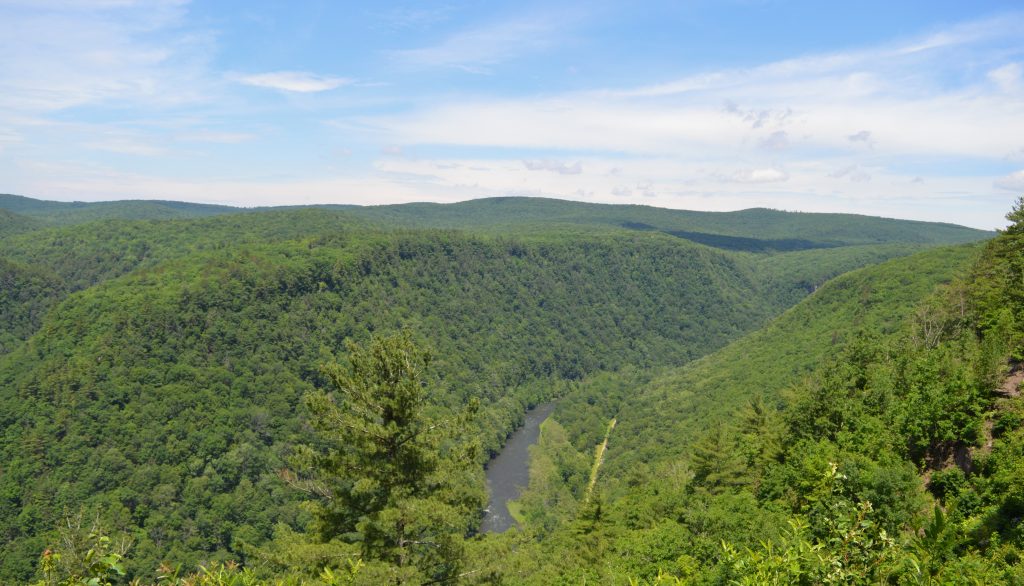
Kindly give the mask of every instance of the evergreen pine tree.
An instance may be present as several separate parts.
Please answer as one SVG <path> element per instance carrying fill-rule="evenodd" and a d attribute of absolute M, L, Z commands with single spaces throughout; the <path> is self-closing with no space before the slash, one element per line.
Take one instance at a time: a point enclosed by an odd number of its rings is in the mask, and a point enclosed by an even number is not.
<path fill-rule="evenodd" d="M 448 582 L 459 573 L 462 554 L 462 539 L 479 502 L 459 484 L 460 475 L 474 460 L 457 435 L 465 422 L 462 417 L 436 421 L 425 415 L 426 375 L 431 355 L 415 346 L 407 334 L 373 339 L 367 347 L 349 344 L 349 365 L 327 365 L 323 370 L 335 392 L 315 392 L 305 398 L 321 445 L 301 450 L 298 463 L 310 473 L 306 488 L 319 497 L 313 507 L 317 532 L 324 541 L 334 538 L 359 545 L 366 565 L 360 574 L 367 579 L 397 583 Z"/>

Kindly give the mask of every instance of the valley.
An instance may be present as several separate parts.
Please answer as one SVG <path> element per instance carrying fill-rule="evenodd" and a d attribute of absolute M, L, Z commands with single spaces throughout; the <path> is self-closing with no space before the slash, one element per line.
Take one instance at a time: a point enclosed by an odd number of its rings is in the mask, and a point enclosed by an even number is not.
<path fill-rule="evenodd" d="M 69 539 L 66 518 L 84 518 L 131 547 L 116 555 L 125 577 L 150 583 L 160 565 L 215 568 L 267 584 L 352 582 L 567 583 L 714 583 L 739 578 L 819 582 L 840 558 L 842 572 L 905 577 L 910 558 L 936 578 L 970 571 L 981 577 L 1013 576 L 1017 567 L 980 543 L 998 533 L 1004 558 L 1017 539 L 1001 521 L 1016 502 L 992 486 L 1012 486 L 1019 427 L 1017 403 L 991 411 L 1006 363 L 1018 354 L 1015 231 L 996 234 L 944 224 L 755 210 L 717 214 L 514 198 L 435 205 L 234 210 L 163 202 L 61 204 L 8 196 L 7 228 L 0 232 L 0 456 L 0 537 L 3 541 L 0 581 L 30 582 L 51 543 L 89 543 L 88 534 Z M 444 551 L 369 541 L 376 513 L 349 517 L 366 504 L 360 487 L 391 485 L 363 468 L 375 445 L 362 455 L 336 421 L 366 415 L 351 398 L 367 368 L 351 361 L 363 351 L 388 364 L 387 348 L 429 357 L 408 383 L 417 389 L 409 417 L 380 430 L 422 429 L 424 475 L 386 492 L 389 511 L 447 544 Z M 990 450 L 965 472 L 931 464 L 980 440 Z M 931 510 L 943 510 L 944 550 L 911 544 L 915 528 L 936 520 Z M 844 534 L 857 554 L 829 544 Z"/>

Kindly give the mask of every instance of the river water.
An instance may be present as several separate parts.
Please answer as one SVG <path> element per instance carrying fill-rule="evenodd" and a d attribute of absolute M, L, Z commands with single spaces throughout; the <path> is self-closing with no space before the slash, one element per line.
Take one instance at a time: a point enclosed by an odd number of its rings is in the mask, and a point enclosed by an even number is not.
<path fill-rule="evenodd" d="M 481 532 L 501 533 L 517 524 L 508 511 L 507 503 L 518 498 L 522 489 L 528 485 L 529 477 L 529 447 L 538 441 L 540 432 L 540 424 L 549 417 L 554 407 L 554 402 L 537 406 L 526 413 L 524 424 L 512 434 L 499 454 L 490 461 L 486 470 L 486 480 L 489 493 L 489 504 L 480 528 Z"/>

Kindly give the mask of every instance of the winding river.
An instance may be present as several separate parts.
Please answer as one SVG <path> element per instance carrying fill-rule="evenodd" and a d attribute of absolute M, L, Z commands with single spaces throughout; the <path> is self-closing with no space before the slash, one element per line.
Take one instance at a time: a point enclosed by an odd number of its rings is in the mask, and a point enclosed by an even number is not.
<path fill-rule="evenodd" d="M 526 413 L 524 424 L 513 433 L 499 454 L 490 461 L 486 470 L 486 480 L 489 493 L 489 503 L 479 531 L 500 533 L 517 524 L 509 512 L 507 503 L 519 497 L 522 488 L 527 486 L 529 481 L 529 447 L 539 440 L 540 426 L 550 415 L 554 407 L 554 402 L 537 406 Z"/>

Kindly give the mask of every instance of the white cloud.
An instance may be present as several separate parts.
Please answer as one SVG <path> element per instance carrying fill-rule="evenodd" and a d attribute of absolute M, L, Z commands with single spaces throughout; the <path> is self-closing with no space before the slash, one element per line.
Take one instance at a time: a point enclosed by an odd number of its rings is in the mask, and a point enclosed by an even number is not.
<path fill-rule="evenodd" d="M 328 91 L 352 83 L 351 79 L 340 77 L 318 75 L 310 72 L 292 71 L 279 71 L 256 74 L 239 74 L 228 77 L 233 80 L 246 85 L 279 90 L 288 92 L 309 93 Z"/>
<path fill-rule="evenodd" d="M 238 144 L 250 141 L 258 137 L 254 134 L 238 132 L 232 132 L 201 130 L 181 133 L 176 136 L 176 139 L 183 142 L 198 142 L 228 144 Z"/>
<path fill-rule="evenodd" d="M 849 165 L 829 173 L 829 177 L 838 179 L 847 178 L 851 181 L 857 183 L 869 182 L 873 177 L 858 165 Z"/>
<path fill-rule="evenodd" d="M 185 31 L 181 29 L 185 12 L 183 1 L 86 1 L 68 2 L 9 2 L 0 4 L 0 21 L 5 23 L 4 34 L 0 36 L 0 112 L 43 113 L 85 104 L 111 103 L 163 107 L 203 101 L 212 93 L 212 85 L 204 72 L 213 44 L 213 36 L 200 30 Z"/>
<path fill-rule="evenodd" d="M 136 7 L 143 7 L 150 8 L 164 6 L 178 6 L 187 4 L 189 0 L 0 0 L 0 6 L 13 6 L 30 7 L 35 9 L 62 10 L 80 10 L 89 11 Z"/>
<path fill-rule="evenodd" d="M 1024 192 L 1024 169 L 999 178 L 994 181 L 994 186 L 1001 189 L 1019 192 Z"/>
<path fill-rule="evenodd" d="M 564 175 L 577 175 L 582 173 L 582 165 L 580 161 L 569 164 L 563 162 L 551 160 L 524 160 L 523 163 L 528 170 L 535 171 L 549 171 Z"/>
<path fill-rule="evenodd" d="M 726 112 L 738 116 L 740 119 L 749 124 L 752 129 L 757 129 L 769 126 L 782 126 L 793 113 L 792 109 L 788 108 L 775 110 L 767 109 L 763 109 L 759 110 L 755 109 L 743 110 L 736 104 L 730 100 L 726 100 L 724 108 Z"/>
<path fill-rule="evenodd" d="M 1017 99 L 1021 81 L 1020 53 L 992 47 L 1008 40 L 1016 48 L 1024 20 L 1019 14 L 957 26 L 930 36 L 845 52 L 806 56 L 749 67 L 700 72 L 673 80 L 649 79 L 632 87 L 500 97 L 462 94 L 387 96 L 363 111 L 389 113 L 352 116 L 336 107 L 356 91 L 319 96 L 316 103 L 330 101 L 344 137 L 324 148 L 324 165 L 300 167 L 305 173 L 234 181 L 218 177 L 193 181 L 97 170 L 94 166 L 112 158 L 73 150 L 78 145 L 122 154 L 157 155 L 167 148 L 200 148 L 189 143 L 238 143 L 275 133 L 271 121 L 237 131 L 229 124 L 245 105 L 255 94 L 227 81 L 307 95 L 357 83 L 345 78 L 300 71 L 277 71 L 227 75 L 213 71 L 216 35 L 186 25 L 184 2 L 129 0 L 0 0 L 0 83 L 0 173 L 7 189 L 42 196 L 92 197 L 143 196 L 258 204 L 315 201 L 370 203 L 423 200 L 451 201 L 489 195 L 528 194 L 622 202 L 624 197 L 651 197 L 655 205 L 721 210 L 765 206 L 814 211 L 851 211 L 961 221 L 989 227 L 1009 203 L 999 189 L 1019 190 L 1021 171 L 998 179 L 946 170 L 941 161 L 1023 161 L 1024 100 Z M 394 64 L 488 72 L 500 64 L 564 44 L 567 19 L 544 16 L 459 32 L 428 46 L 390 53 Z M 71 126 L 55 112 L 80 105 L 123 108 L 134 121 Z M 53 145 L 53 160 L 90 160 L 79 169 L 43 169 L 26 161 Z M 490 157 L 427 158 L 440 145 L 447 154 L 485 146 Z M 362 158 L 340 149 L 342 143 L 361 154 L 384 153 L 371 169 L 357 170 Z M 428 26 L 432 14 L 397 15 L 397 26 Z M 260 169 L 207 170 L 203 160 L 196 173 L 261 173 Z M 175 161 L 192 165 L 203 153 L 175 153 Z M 894 167 L 899 161 L 914 161 L 912 173 Z"/>
<path fill-rule="evenodd" d="M 870 144 L 872 141 L 871 131 L 863 130 L 846 137 L 851 142 L 862 142 Z"/>
<path fill-rule="evenodd" d="M 994 38 L 1016 38 L 1024 21 L 1024 16 L 1018 13 L 959 24 L 939 33 L 894 43 L 841 52 L 810 55 L 783 60 L 754 67 L 701 73 L 677 80 L 609 92 L 620 97 L 658 97 L 697 93 L 709 90 L 743 86 L 752 83 L 770 83 L 776 80 L 790 79 L 827 78 L 839 72 L 861 72 L 853 77 L 828 79 L 833 85 L 829 94 L 839 91 L 857 94 L 873 90 L 874 79 L 864 71 L 898 69 L 908 62 L 918 62 L 922 55 L 940 55 L 942 51 L 958 48 Z"/>
<path fill-rule="evenodd" d="M 378 13 L 377 17 L 389 27 L 396 29 L 423 29 L 447 19 L 454 7 L 450 5 L 435 5 L 428 7 L 410 7 L 406 6 L 394 8 Z"/>
<path fill-rule="evenodd" d="M 760 141 L 759 144 L 761 148 L 776 151 L 787 149 L 789 145 L 789 139 L 787 131 L 775 131 Z"/>
<path fill-rule="evenodd" d="M 1009 93 L 1014 93 L 1020 91 L 1022 84 L 1022 67 L 1020 63 L 1010 63 L 992 70 L 988 73 L 988 77 L 1004 92 Z"/>
<path fill-rule="evenodd" d="M 1024 18 L 1013 16 L 956 27 L 942 34 L 857 51 L 800 57 L 749 68 L 703 73 L 672 82 L 622 89 L 608 89 L 516 98 L 447 99 L 423 103 L 408 113 L 365 117 L 358 121 L 364 129 L 375 129 L 391 141 L 413 144 L 620 152 L 632 155 L 696 157 L 712 160 L 747 156 L 760 145 L 777 150 L 783 142 L 769 138 L 772 132 L 786 131 L 789 143 L 798 139 L 804 155 L 809 151 L 847 153 L 857 145 L 868 145 L 875 157 L 908 156 L 1001 157 L 1020 148 L 1019 137 L 1024 135 L 1024 103 L 993 92 L 991 81 L 982 72 L 962 85 L 950 85 L 949 74 L 962 75 L 948 51 L 978 51 L 986 62 L 1005 60 L 1003 55 L 970 44 L 1015 38 L 1016 25 L 1024 26 Z M 993 67 L 1003 81 L 1009 80 L 1014 68 Z"/>
<path fill-rule="evenodd" d="M 754 183 L 768 183 L 783 182 L 789 180 L 789 175 L 783 170 L 772 168 L 764 168 L 760 169 L 740 169 L 728 174 L 718 174 L 719 181 L 728 182 L 745 183 L 749 184 Z"/>
<path fill-rule="evenodd" d="M 566 33 L 566 28 L 554 14 L 538 17 L 509 21 L 459 32 L 432 46 L 394 51 L 390 55 L 399 62 L 422 67 L 440 67 L 460 69 L 472 73 L 490 73 L 493 66 L 508 60 L 547 49 L 554 45 L 559 37 Z"/>
<path fill-rule="evenodd" d="M 1024 102 L 995 93 L 986 69 L 963 85 L 949 85 L 950 51 L 979 50 L 978 60 L 1004 60 L 1004 55 L 970 47 L 970 42 L 1014 38 L 1014 23 L 1024 24 L 1014 15 L 1005 23 L 988 22 L 955 28 L 951 33 L 885 47 L 771 63 L 751 69 L 711 72 L 669 83 L 622 90 L 596 90 L 517 98 L 480 98 L 429 102 L 407 113 L 365 117 L 350 127 L 378 140 L 413 145 L 447 145 L 563 152 L 588 173 L 533 173 L 521 158 L 517 169 L 506 161 L 477 162 L 473 171 L 443 159 L 432 163 L 450 166 L 437 172 L 430 189 L 470 185 L 492 194 L 530 193 L 561 197 L 587 192 L 591 201 L 619 201 L 644 194 L 656 195 L 655 205 L 717 209 L 765 206 L 821 211 L 840 211 L 939 219 L 993 228 L 1006 205 L 993 189 L 992 179 L 974 174 L 958 176 L 941 163 L 952 158 L 1001 161 L 1021 149 L 1020 136 L 1024 136 Z M 935 161 L 924 182 L 919 169 L 907 174 L 884 167 L 899 160 Z M 529 159 L 534 168 L 552 170 Z M 649 190 L 637 188 L 652 180 Z"/>
<path fill-rule="evenodd" d="M 0 152 L 2 152 L 6 146 L 22 142 L 23 138 L 20 134 L 10 129 L 0 128 Z"/>
<path fill-rule="evenodd" d="M 654 102 L 581 93 L 539 98 L 451 101 L 430 105 L 407 114 L 367 117 L 359 120 L 363 129 L 375 130 L 395 142 L 515 148 L 618 151 L 639 154 L 667 154 L 732 157 L 764 138 L 757 132 L 771 119 L 736 115 L 713 105 L 721 102 L 715 91 L 704 95 Z M 808 148 L 849 150 L 850 127 L 872 127 L 871 141 L 878 155 L 943 155 L 981 157 L 1001 157 L 1020 148 L 1019 137 L 1024 135 L 1024 102 L 1007 100 L 968 89 L 942 92 L 929 88 L 919 95 L 900 96 L 898 92 L 907 90 L 878 91 L 866 97 L 852 98 L 841 90 L 829 91 L 830 83 L 822 81 L 820 92 L 808 87 L 819 83 L 814 79 L 804 82 L 787 82 L 787 86 L 751 84 L 742 89 L 753 99 L 780 103 L 777 107 L 759 108 L 761 112 L 793 112 L 785 117 L 787 134 L 808 138 L 800 142 Z M 902 81 L 892 80 L 894 88 Z M 736 88 L 727 88 L 735 96 Z"/>
<path fill-rule="evenodd" d="M 84 143 L 86 148 L 122 154 L 141 156 L 158 156 L 166 153 L 165 149 L 135 138 L 126 136 L 114 136 L 95 141 Z"/>

